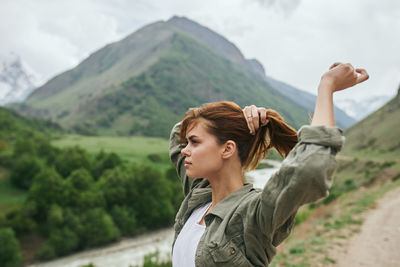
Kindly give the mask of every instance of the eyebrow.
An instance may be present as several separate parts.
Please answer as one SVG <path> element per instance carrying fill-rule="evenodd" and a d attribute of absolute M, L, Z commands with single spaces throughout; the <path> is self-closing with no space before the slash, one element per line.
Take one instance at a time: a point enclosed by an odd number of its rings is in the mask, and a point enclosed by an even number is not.
<path fill-rule="evenodd" d="M 185 139 L 194 140 L 192 139 L 199 136 L 193 135 L 192 135 L 187 138 Z"/>

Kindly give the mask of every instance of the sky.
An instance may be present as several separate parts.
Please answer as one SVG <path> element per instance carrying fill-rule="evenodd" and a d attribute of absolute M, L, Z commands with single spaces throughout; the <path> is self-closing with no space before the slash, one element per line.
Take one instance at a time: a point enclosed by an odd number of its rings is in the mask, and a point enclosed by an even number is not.
<path fill-rule="evenodd" d="M 327 0 L 323 1 L 313 0 L 167 0 L 160 1 L 152 0 L 71 0 L 67 1 L 55 0 L 0 0 L 0 57 L 5 57 L 11 53 L 17 54 L 42 83 L 56 75 L 74 67 L 92 53 L 108 44 L 119 40 L 148 24 L 162 20 L 166 21 L 174 15 L 187 17 L 217 32 L 235 44 L 247 58 L 256 58 L 263 64 L 267 75 L 306 91 L 316 94 L 319 81 L 323 73 L 335 62 L 351 63 L 358 68 L 365 68 L 371 76 L 369 80 L 350 89 L 336 93 L 335 99 L 365 99 L 380 95 L 394 96 L 400 84 L 400 1 L 392 0 Z"/>

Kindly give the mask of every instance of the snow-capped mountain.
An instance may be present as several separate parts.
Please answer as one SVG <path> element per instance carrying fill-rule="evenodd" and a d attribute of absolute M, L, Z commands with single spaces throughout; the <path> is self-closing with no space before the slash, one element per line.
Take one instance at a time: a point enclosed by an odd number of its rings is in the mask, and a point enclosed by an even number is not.
<path fill-rule="evenodd" d="M 362 120 L 364 118 L 381 107 L 392 98 L 389 96 L 374 96 L 369 98 L 360 100 L 348 99 L 335 100 L 335 105 L 343 110 L 350 116 L 358 121 Z"/>
<path fill-rule="evenodd" d="M 22 61 L 18 55 L 12 53 L 5 57 L 0 57 L 0 105 L 12 102 L 20 102 L 24 100 L 36 87 L 37 83 L 36 79 L 33 73 L 29 69 Z"/>

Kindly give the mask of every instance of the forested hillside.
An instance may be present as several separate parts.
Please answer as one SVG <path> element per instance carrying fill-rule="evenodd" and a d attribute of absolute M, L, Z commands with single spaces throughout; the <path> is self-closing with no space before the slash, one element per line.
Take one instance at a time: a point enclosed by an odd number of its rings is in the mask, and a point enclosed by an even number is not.
<path fill-rule="evenodd" d="M 18 266 L 23 262 L 30 262 L 36 259 L 50 259 L 86 248 L 106 244 L 116 240 L 123 236 L 132 236 L 143 231 L 172 225 L 175 214 L 183 197 L 180 182 L 173 167 L 161 171 L 150 164 L 145 165 L 124 161 L 117 153 L 100 151 L 94 155 L 77 146 L 60 148 L 51 145 L 50 140 L 62 133 L 57 126 L 40 119 L 24 118 L 2 107 L 0 111 L 0 122 L 2 126 L 0 144 L 0 266 Z M 155 154 L 148 158 L 156 163 L 164 159 Z"/>

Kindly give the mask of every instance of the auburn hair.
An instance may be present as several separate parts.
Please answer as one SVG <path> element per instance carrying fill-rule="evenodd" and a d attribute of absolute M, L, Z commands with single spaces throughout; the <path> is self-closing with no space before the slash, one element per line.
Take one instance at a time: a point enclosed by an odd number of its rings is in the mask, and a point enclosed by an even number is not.
<path fill-rule="evenodd" d="M 269 121 L 266 126 L 260 126 L 255 135 L 251 135 L 243 112 L 240 106 L 233 102 L 227 101 L 219 102 L 207 103 L 199 107 L 189 109 L 184 116 L 180 128 L 180 141 L 185 144 L 187 131 L 191 129 L 202 118 L 207 121 L 206 128 L 209 133 L 215 136 L 221 145 L 230 140 L 234 141 L 237 145 L 239 157 L 244 170 L 251 170 L 255 169 L 260 161 L 268 155 L 268 151 L 272 148 L 276 149 L 282 157 L 286 157 L 298 141 L 297 131 L 287 124 L 281 115 L 273 109 L 267 109 L 267 118 Z"/>

